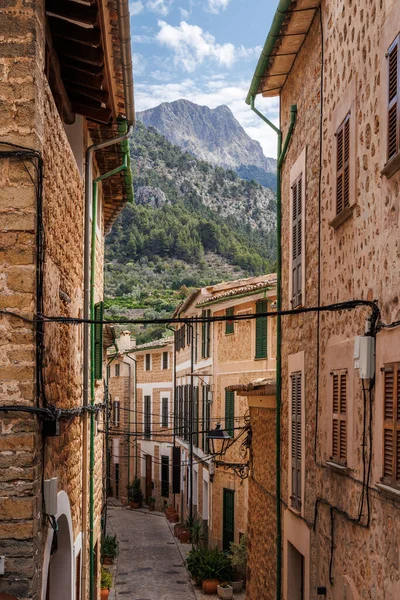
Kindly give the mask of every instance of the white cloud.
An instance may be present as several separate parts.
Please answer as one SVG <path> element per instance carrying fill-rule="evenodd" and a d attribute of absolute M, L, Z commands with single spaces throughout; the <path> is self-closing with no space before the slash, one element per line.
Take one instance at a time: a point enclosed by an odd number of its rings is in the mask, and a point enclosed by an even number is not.
<path fill-rule="evenodd" d="M 130 16 L 135 16 L 139 14 L 144 10 L 144 6 L 142 0 L 137 0 L 139 1 L 130 1 L 129 4 Z"/>
<path fill-rule="evenodd" d="M 214 108 L 222 104 L 227 105 L 232 111 L 235 117 L 244 128 L 250 137 L 260 142 L 266 156 L 271 157 L 276 157 L 276 148 L 277 144 L 276 135 L 271 130 L 250 108 L 245 102 L 248 89 L 248 81 L 238 81 L 232 84 L 231 81 L 218 81 L 218 87 L 199 86 L 198 82 L 188 78 L 178 83 L 163 83 L 150 84 L 136 84 L 135 88 L 136 104 L 136 110 L 141 111 L 154 107 L 163 102 L 171 102 L 180 98 L 184 98 L 201 105 L 205 105 Z M 261 112 L 267 116 L 277 125 L 279 117 L 279 102 L 277 98 L 268 99 L 258 98 L 257 106 Z"/>
<path fill-rule="evenodd" d="M 148 0 L 146 6 L 149 11 L 154 12 L 162 16 L 166 16 L 169 12 L 171 4 L 172 4 L 172 0 Z"/>
<path fill-rule="evenodd" d="M 179 9 L 181 18 L 186 20 L 189 19 L 190 15 L 190 12 L 188 10 L 181 7 Z"/>
<path fill-rule="evenodd" d="M 216 43 L 214 36 L 204 31 L 199 27 L 195 25 L 191 25 L 183 21 L 176 27 L 170 25 L 164 21 L 159 21 L 160 30 L 157 36 L 158 41 L 169 48 L 174 51 L 174 61 L 176 65 L 181 65 L 186 71 L 191 72 L 207 58 L 214 60 L 220 65 L 227 67 L 231 67 L 235 60 L 235 48 L 232 43 L 220 44 Z"/>
<path fill-rule="evenodd" d="M 146 64 L 147 64 L 145 59 L 142 55 L 138 53 L 134 53 L 132 56 L 133 72 L 134 76 L 140 75 L 144 73 L 146 70 Z"/>
<path fill-rule="evenodd" d="M 154 39 L 152 36 L 144 35 L 133 35 L 132 38 L 132 42 L 135 43 L 150 43 L 154 41 Z"/>
<path fill-rule="evenodd" d="M 208 11 L 214 14 L 218 14 L 221 10 L 225 10 L 229 4 L 230 0 L 208 0 Z"/>

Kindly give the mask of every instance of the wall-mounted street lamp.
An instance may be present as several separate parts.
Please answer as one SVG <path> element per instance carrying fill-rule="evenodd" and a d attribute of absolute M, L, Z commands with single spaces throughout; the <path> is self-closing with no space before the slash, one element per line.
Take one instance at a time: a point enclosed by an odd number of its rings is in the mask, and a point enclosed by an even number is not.
<path fill-rule="evenodd" d="M 220 423 L 217 423 L 215 429 L 211 430 L 206 433 L 206 438 L 209 442 L 210 453 L 214 456 L 218 456 L 222 457 L 226 452 L 230 445 L 232 439 L 228 432 L 222 429 Z"/>
<path fill-rule="evenodd" d="M 228 432 L 222 429 L 220 423 L 217 423 L 216 428 L 206 433 L 206 438 L 209 442 L 210 454 L 214 457 L 223 457 L 228 449 L 235 441 L 247 432 L 246 441 L 241 443 L 243 448 L 246 452 L 251 442 L 251 430 L 249 425 L 246 425 L 236 439 L 231 437 Z M 225 470 L 232 470 L 236 475 L 242 479 L 246 479 L 249 475 L 249 461 L 242 463 L 228 463 L 221 460 L 213 460 L 213 467 L 210 471 L 210 481 L 213 482 L 215 474 L 214 470 L 214 466 L 223 468 Z"/>

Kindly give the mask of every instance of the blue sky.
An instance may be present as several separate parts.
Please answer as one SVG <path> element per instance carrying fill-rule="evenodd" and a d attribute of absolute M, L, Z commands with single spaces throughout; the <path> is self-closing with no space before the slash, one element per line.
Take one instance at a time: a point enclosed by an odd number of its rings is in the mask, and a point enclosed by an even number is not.
<path fill-rule="evenodd" d="M 260 142 L 267 156 L 276 156 L 276 138 L 244 102 L 256 64 L 270 26 L 278 1 L 274 0 L 168 0 L 130 0 L 132 47 L 134 67 L 136 110 L 140 111 L 156 106 L 162 102 L 184 98 L 211 108 L 224 104 L 230 107 L 235 116 L 250 136 Z M 278 99 L 259 99 L 257 106 L 276 122 L 278 117 Z"/>

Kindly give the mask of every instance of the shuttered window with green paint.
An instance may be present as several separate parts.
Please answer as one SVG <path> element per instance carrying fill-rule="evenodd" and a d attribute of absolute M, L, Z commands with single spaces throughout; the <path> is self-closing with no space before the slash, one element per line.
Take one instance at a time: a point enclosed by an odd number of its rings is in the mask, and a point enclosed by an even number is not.
<path fill-rule="evenodd" d="M 255 358 L 267 358 L 267 317 L 260 317 L 256 319 L 256 339 Z M 256 313 L 263 313 L 267 312 L 267 300 L 263 299 L 256 302 Z"/>
<path fill-rule="evenodd" d="M 94 326 L 94 376 L 96 380 L 102 379 L 103 371 L 103 325 L 100 323 L 96 323 Z M 103 302 L 100 302 L 94 306 L 94 317 L 95 321 L 103 321 Z"/>
<path fill-rule="evenodd" d="M 226 323 L 225 333 L 228 334 L 233 334 L 234 332 L 234 321 L 232 320 L 227 320 Z M 226 311 L 226 316 L 228 317 L 232 317 L 234 314 L 234 308 L 227 308 Z"/>
<path fill-rule="evenodd" d="M 232 438 L 234 435 L 234 392 L 225 390 L 225 429 L 229 434 Z"/>

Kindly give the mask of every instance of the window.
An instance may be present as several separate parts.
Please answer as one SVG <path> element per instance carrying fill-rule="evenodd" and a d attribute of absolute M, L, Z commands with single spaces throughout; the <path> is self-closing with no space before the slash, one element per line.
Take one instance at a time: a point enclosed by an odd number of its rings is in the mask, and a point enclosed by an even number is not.
<path fill-rule="evenodd" d="M 199 433 L 198 435 L 199 427 L 199 389 L 197 386 L 193 388 L 193 443 L 196 448 L 199 444 Z"/>
<path fill-rule="evenodd" d="M 234 392 L 225 390 L 225 429 L 231 437 L 234 437 L 234 401 L 235 397 Z"/>
<path fill-rule="evenodd" d="M 107 367 L 107 379 L 108 381 L 111 375 L 111 367 L 109 364 Z"/>
<path fill-rule="evenodd" d="M 119 400 L 116 399 L 113 404 L 113 424 L 114 426 L 119 427 L 120 421 L 120 404 Z"/>
<path fill-rule="evenodd" d="M 336 132 L 337 157 L 336 164 L 336 214 L 339 214 L 350 206 L 350 112 L 348 114 Z"/>
<path fill-rule="evenodd" d="M 301 477 L 302 455 L 302 425 L 301 421 L 302 415 L 302 404 L 301 400 L 302 392 L 302 372 L 295 372 L 291 374 L 291 442 L 292 474 L 292 483 L 291 506 L 300 512 L 301 506 L 301 498 L 302 484 Z"/>
<path fill-rule="evenodd" d="M 209 443 L 206 437 L 206 433 L 210 430 L 211 426 L 210 411 L 210 403 L 208 399 L 210 388 L 207 384 L 202 387 L 202 432 L 203 430 L 202 439 L 202 447 L 203 451 L 207 453 L 209 450 Z"/>
<path fill-rule="evenodd" d="M 120 376 L 120 364 L 116 364 L 115 367 L 115 376 L 118 377 Z"/>
<path fill-rule="evenodd" d="M 347 377 L 347 372 L 343 371 L 339 371 L 332 374 L 332 433 L 332 459 L 337 463 L 345 465 L 347 458 Z"/>
<path fill-rule="evenodd" d="M 226 323 L 225 332 L 227 334 L 233 334 L 234 332 L 234 321 L 232 320 L 228 320 L 224 323 Z M 226 309 L 226 316 L 229 317 L 234 315 L 234 308 L 230 308 Z"/>
<path fill-rule="evenodd" d="M 208 358 L 210 355 L 210 332 L 211 322 L 202 322 L 202 358 Z M 209 318 L 211 315 L 211 310 L 202 310 L 202 318 Z"/>
<path fill-rule="evenodd" d="M 96 323 L 94 326 L 94 375 L 96 380 L 102 379 L 103 365 L 103 325 L 100 323 Z M 94 317 L 95 321 L 103 321 L 103 302 L 95 304 L 94 311 Z"/>
<path fill-rule="evenodd" d="M 150 439 L 151 431 L 151 396 L 145 394 L 144 399 L 144 438 L 146 439 Z"/>
<path fill-rule="evenodd" d="M 168 398 L 163 397 L 162 400 L 162 427 L 168 427 Z"/>
<path fill-rule="evenodd" d="M 81 553 L 80 550 L 76 557 L 75 562 L 75 600 L 81 600 Z"/>
<path fill-rule="evenodd" d="M 384 378 L 384 414 L 383 447 L 383 482 L 392 487 L 400 489 L 400 363 L 393 363 L 385 365 L 383 374 Z"/>
<path fill-rule="evenodd" d="M 168 369 L 168 351 L 164 351 L 162 355 L 162 367 L 164 370 Z"/>
<path fill-rule="evenodd" d="M 183 436 L 185 440 L 188 440 L 189 436 L 189 406 L 190 398 L 189 400 L 190 386 L 187 384 L 183 386 L 184 396 L 184 423 Z"/>
<path fill-rule="evenodd" d="M 293 184 L 291 189 L 292 197 L 292 282 L 292 295 L 291 302 L 293 308 L 301 305 L 302 301 L 302 201 L 302 173 Z"/>
<path fill-rule="evenodd" d="M 151 369 L 151 354 L 145 354 L 145 369 L 146 371 L 150 371 Z"/>
<path fill-rule="evenodd" d="M 267 317 L 260 317 L 256 319 L 256 339 L 255 358 L 267 358 Z M 256 302 L 256 313 L 263 313 L 267 312 L 267 300 L 263 299 Z"/>
<path fill-rule="evenodd" d="M 400 130 L 399 117 L 400 111 L 399 107 L 400 93 L 400 53 L 399 49 L 400 39 L 400 33 L 390 47 L 387 54 L 388 66 L 388 128 L 387 151 L 387 158 L 388 162 L 396 156 L 400 151 Z"/>

